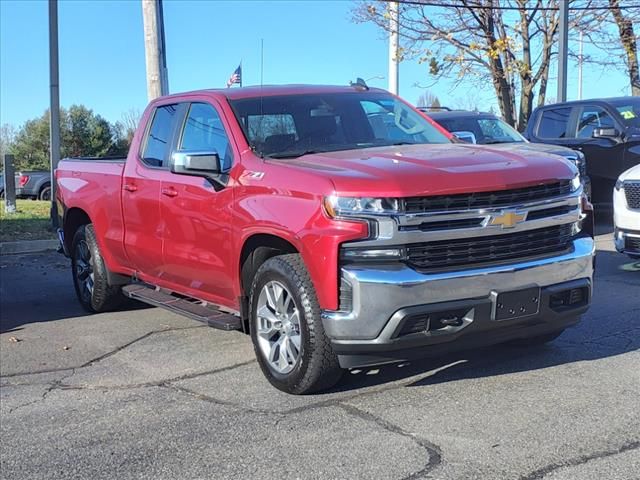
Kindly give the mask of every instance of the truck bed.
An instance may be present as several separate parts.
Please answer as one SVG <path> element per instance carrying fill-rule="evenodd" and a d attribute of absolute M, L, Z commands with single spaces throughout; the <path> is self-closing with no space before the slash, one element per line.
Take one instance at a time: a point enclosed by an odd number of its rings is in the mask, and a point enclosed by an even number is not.
<path fill-rule="evenodd" d="M 124 228 L 122 220 L 122 205 L 121 192 L 122 176 L 126 159 L 125 157 L 107 157 L 103 158 L 66 158 L 61 160 L 56 171 L 56 179 L 58 187 L 57 196 L 59 204 L 58 215 L 62 217 L 60 225 L 65 225 L 64 216 L 73 215 L 73 209 L 79 209 L 87 213 L 94 223 L 103 251 L 117 255 L 123 250 Z M 69 249 L 72 244 L 72 238 L 65 238 L 65 244 Z M 72 236 L 74 232 L 65 232 L 65 237 Z"/>

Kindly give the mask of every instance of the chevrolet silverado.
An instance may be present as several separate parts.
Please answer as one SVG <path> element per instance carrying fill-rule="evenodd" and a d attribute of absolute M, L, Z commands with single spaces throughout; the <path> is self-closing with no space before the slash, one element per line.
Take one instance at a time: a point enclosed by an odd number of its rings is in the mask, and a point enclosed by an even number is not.
<path fill-rule="evenodd" d="M 351 86 L 277 86 L 195 91 L 158 98 L 146 108 L 126 159 L 64 159 L 58 167 L 56 201 L 62 250 L 71 258 L 74 287 L 81 304 L 92 313 L 117 308 L 125 296 L 162 307 L 222 329 L 249 333 L 262 371 L 275 388 L 298 395 L 334 386 L 344 369 L 389 363 L 459 349 L 508 342 L 531 344 L 548 342 L 579 320 L 591 300 L 594 250 L 592 207 L 585 197 L 575 165 L 558 157 L 532 151 L 517 152 L 461 143 L 423 114 L 392 94 L 358 83 Z"/>

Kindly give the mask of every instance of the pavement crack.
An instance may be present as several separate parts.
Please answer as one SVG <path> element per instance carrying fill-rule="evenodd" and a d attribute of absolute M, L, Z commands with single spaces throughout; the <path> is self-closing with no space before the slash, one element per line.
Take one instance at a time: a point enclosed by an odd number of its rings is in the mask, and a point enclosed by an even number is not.
<path fill-rule="evenodd" d="M 578 466 L 593 460 L 600 459 L 620 454 L 632 450 L 640 448 L 640 440 L 632 440 L 615 449 L 596 452 L 591 454 L 578 457 L 561 462 L 551 464 L 536 470 L 524 476 L 520 477 L 520 480 L 540 480 L 550 473 L 562 468 Z"/>
<path fill-rule="evenodd" d="M 272 415 L 276 415 L 284 417 L 284 414 L 275 412 L 269 412 L 261 410 L 249 408 L 232 402 L 215 398 L 205 394 L 200 393 L 184 387 L 169 383 L 161 383 L 156 386 L 162 387 L 188 395 L 199 400 L 221 406 L 225 406 L 240 410 L 246 413 L 251 413 L 265 415 L 265 414 Z"/>
<path fill-rule="evenodd" d="M 407 431 L 396 425 L 370 413 L 348 404 L 338 402 L 337 406 L 350 414 L 368 422 L 374 423 L 385 430 L 404 437 L 408 438 L 427 451 L 429 458 L 425 466 L 416 472 L 402 478 L 402 480 L 414 480 L 422 477 L 437 467 L 442 464 L 442 452 L 440 447 Z"/>

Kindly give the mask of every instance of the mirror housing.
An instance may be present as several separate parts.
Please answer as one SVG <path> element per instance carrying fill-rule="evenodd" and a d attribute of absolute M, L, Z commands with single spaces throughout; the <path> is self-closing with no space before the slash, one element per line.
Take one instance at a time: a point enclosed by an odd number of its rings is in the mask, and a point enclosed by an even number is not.
<path fill-rule="evenodd" d="M 172 154 L 170 162 L 170 171 L 175 174 L 205 177 L 210 179 L 216 178 L 222 173 L 220 159 L 217 152 L 202 152 L 176 152 Z"/>
<path fill-rule="evenodd" d="M 467 143 L 476 144 L 477 144 L 477 140 L 475 135 L 473 132 L 467 131 L 454 131 L 453 134 L 454 135 L 459 139 Z"/>
<path fill-rule="evenodd" d="M 620 138 L 621 132 L 614 128 L 597 128 L 593 130 L 592 137 L 595 138 L 599 138 L 618 139 Z"/>

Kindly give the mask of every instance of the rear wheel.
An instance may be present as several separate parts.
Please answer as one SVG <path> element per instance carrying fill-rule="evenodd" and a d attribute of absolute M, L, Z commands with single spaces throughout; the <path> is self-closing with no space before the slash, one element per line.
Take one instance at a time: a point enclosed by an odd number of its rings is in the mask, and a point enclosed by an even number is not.
<path fill-rule="evenodd" d="M 271 384 L 280 390 L 294 394 L 304 394 L 329 388 L 336 384 L 342 374 L 337 358 L 323 329 L 320 314 L 320 310 L 315 291 L 301 257 L 297 253 L 270 258 L 258 269 L 252 285 L 250 294 L 251 336 L 258 361 L 263 372 Z"/>
<path fill-rule="evenodd" d="M 83 307 L 90 312 L 101 312 L 115 309 L 122 304 L 124 299 L 118 286 L 110 286 L 107 281 L 107 271 L 97 243 L 93 226 L 89 224 L 78 227 L 73 239 L 71 252 L 72 262 L 72 271 L 75 290 L 78 298 Z"/>
<path fill-rule="evenodd" d="M 38 199 L 44 201 L 50 201 L 51 199 L 51 186 L 50 184 L 46 184 L 46 185 L 42 187 L 38 195 Z"/>

